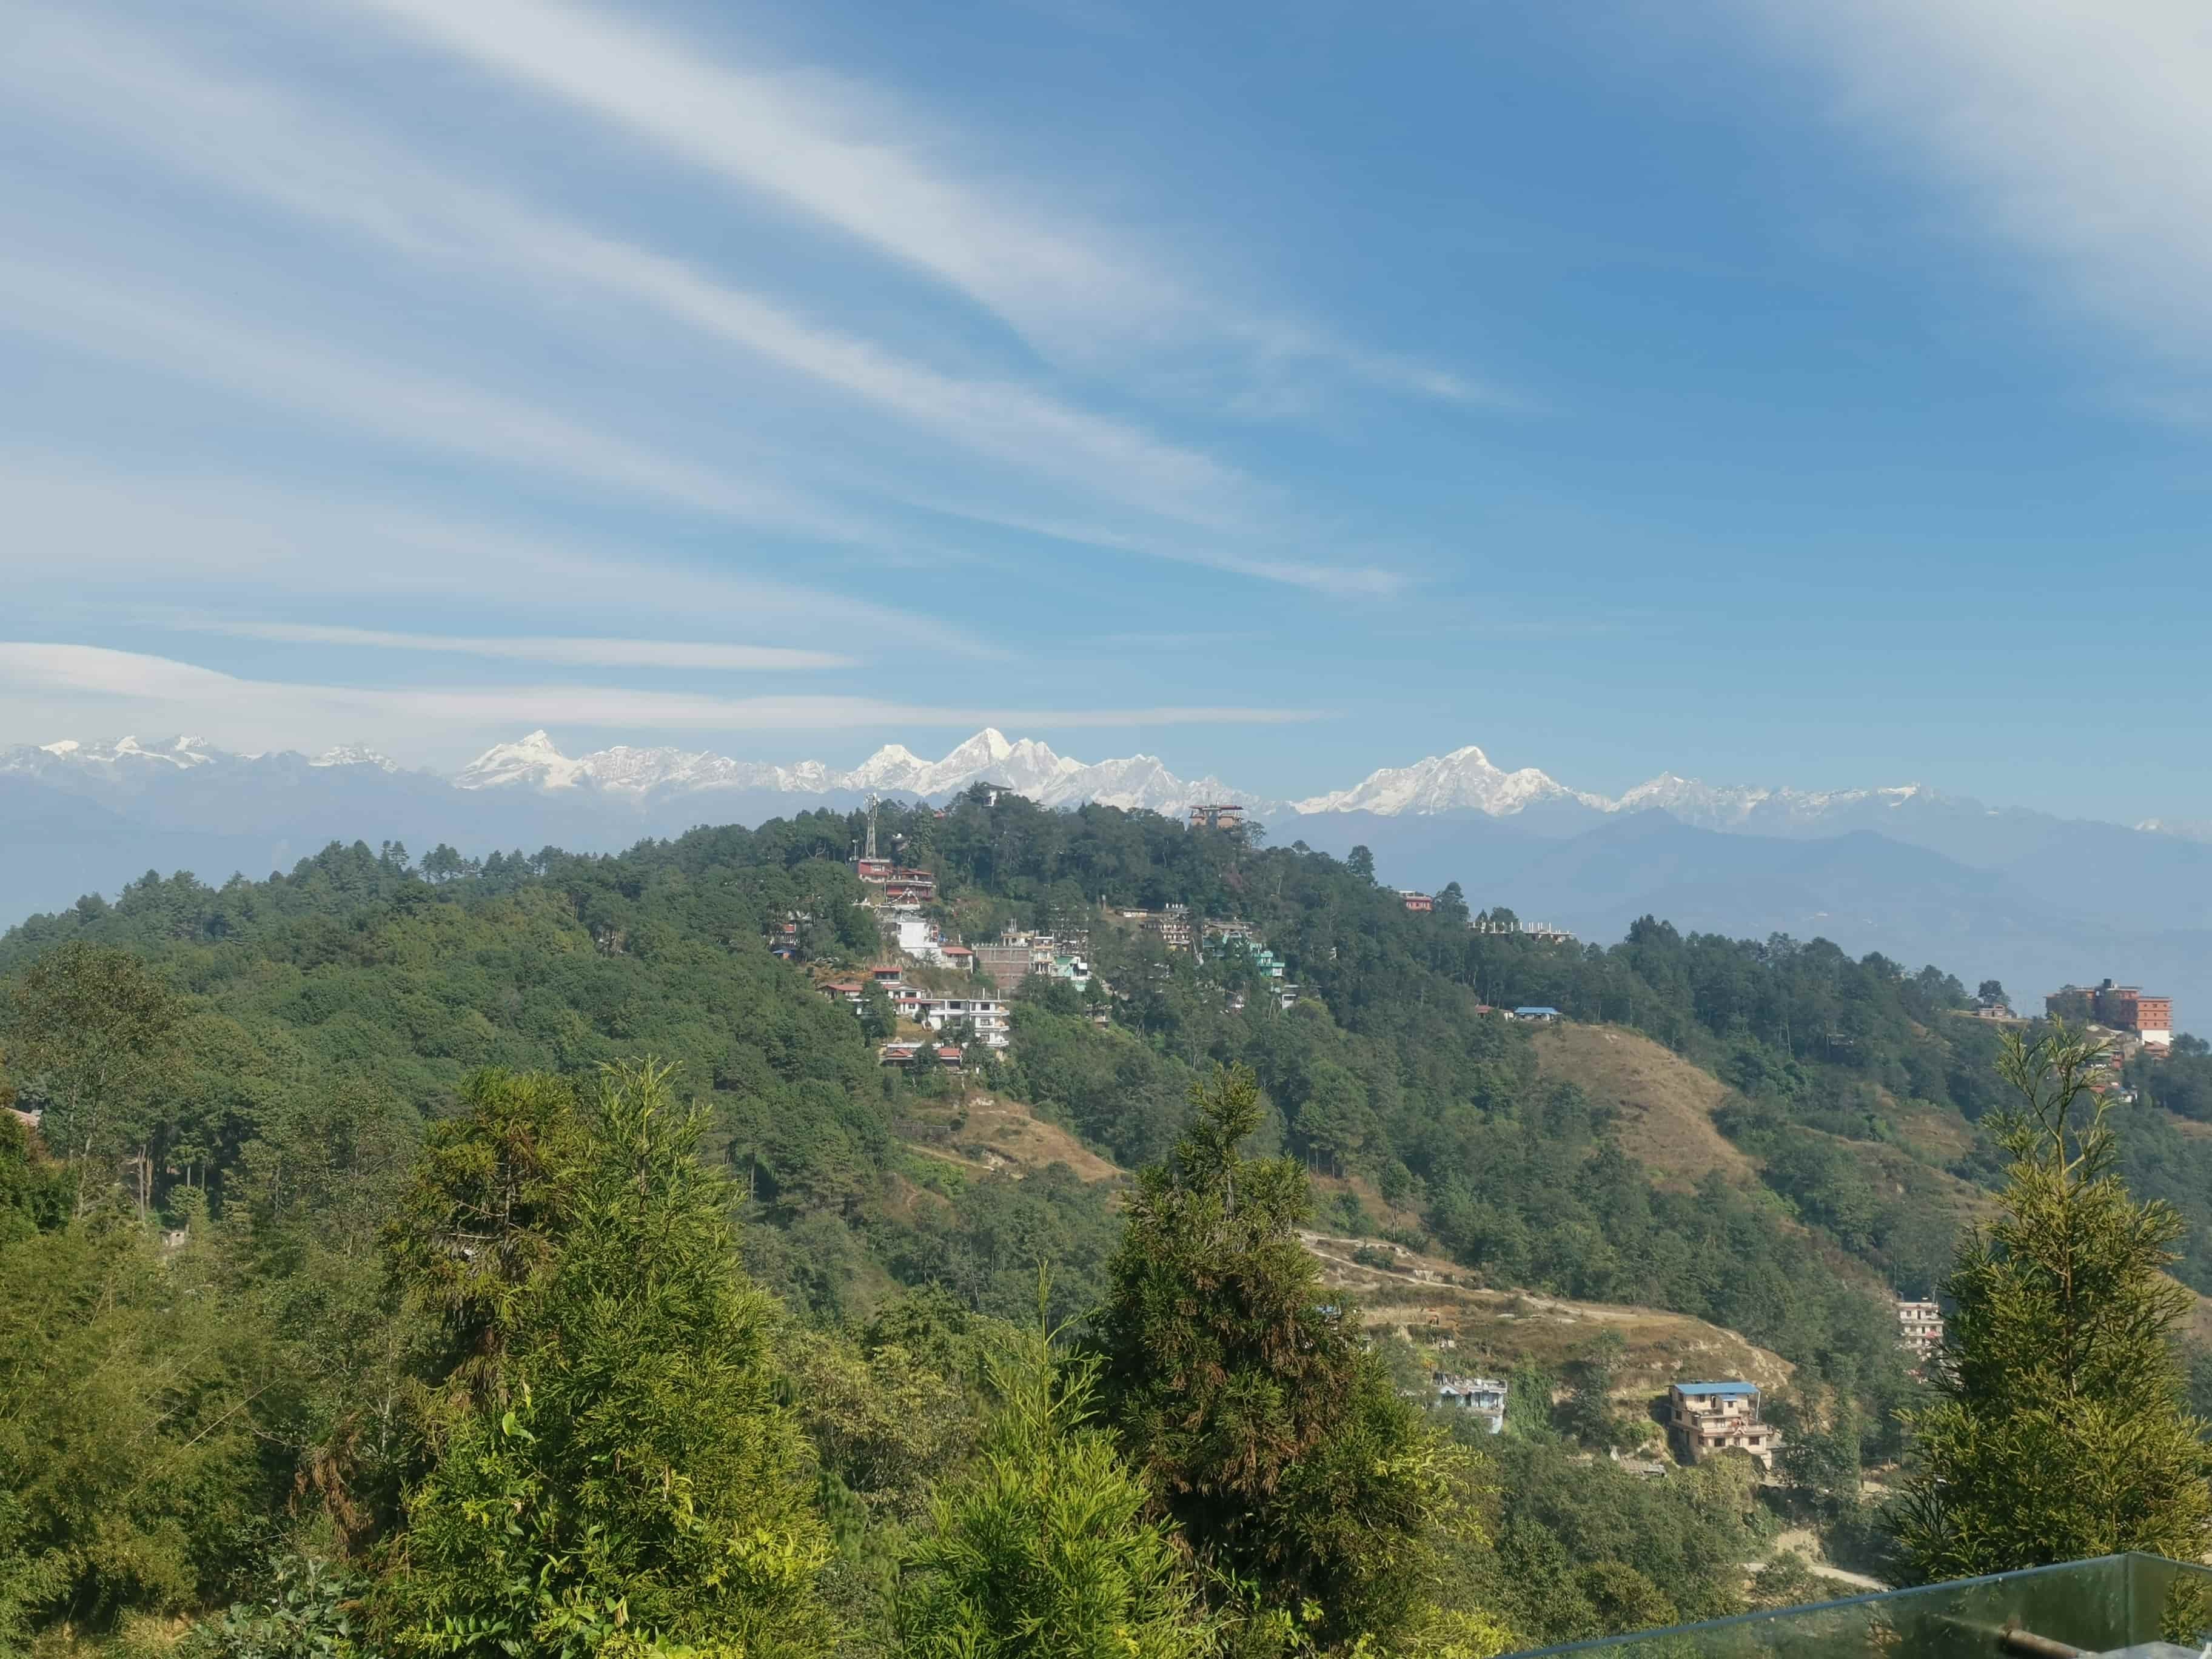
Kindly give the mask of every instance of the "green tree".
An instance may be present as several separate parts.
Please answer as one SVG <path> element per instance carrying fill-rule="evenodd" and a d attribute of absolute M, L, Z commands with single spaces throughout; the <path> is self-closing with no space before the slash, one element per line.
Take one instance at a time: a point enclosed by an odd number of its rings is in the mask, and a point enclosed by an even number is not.
<path fill-rule="evenodd" d="M 2187 1414 L 2174 1340 L 2193 1303 L 2190 1291 L 2164 1275 L 2184 1226 L 2167 1205 L 2133 1200 L 2114 1169 L 2118 1150 L 2101 1102 L 2076 1117 L 2103 1046 L 2059 1023 L 2032 1045 L 2008 1032 L 1998 1068 L 2016 1099 L 1996 1120 L 1996 1139 L 2011 1160 L 1996 1220 L 1970 1233 L 1944 1290 L 1955 1304 L 1934 1405 L 1908 1418 L 1916 1439 L 1912 1471 L 1892 1522 L 1902 1553 L 1917 1577 L 1939 1580 L 2134 1549 L 2194 1560 L 2212 1543 L 2212 1456 L 2203 1421 Z"/>
<path fill-rule="evenodd" d="M 1565 1364 L 1564 1373 L 1571 1392 L 1555 1410 L 1559 1427 L 1589 1448 L 1603 1450 L 1617 1445 L 1635 1443 L 1634 1431 L 1614 1408 L 1611 1395 L 1627 1344 L 1619 1331 L 1607 1328 Z"/>
<path fill-rule="evenodd" d="M 859 1018 L 863 1035 L 872 1042 L 886 1041 L 896 1033 L 896 1016 L 889 994 L 881 983 L 871 978 L 863 988 Z"/>
<path fill-rule="evenodd" d="M 0 1247 L 27 1235 L 60 1226 L 73 1208 L 74 1184 L 70 1172 L 46 1157 L 34 1131 L 0 1104 Z"/>
<path fill-rule="evenodd" d="M 1347 1155 L 1355 1153 L 1365 1144 L 1370 1119 L 1367 1091 L 1358 1078 L 1336 1061 L 1318 1058 L 1306 1069 L 1306 1097 L 1297 1108 L 1292 1130 L 1311 1164 L 1323 1167 L 1328 1174 L 1342 1176 Z"/>
<path fill-rule="evenodd" d="M 1263 1116 L 1256 1079 L 1244 1067 L 1220 1068 L 1192 1091 L 1195 1115 L 1169 1161 L 1141 1170 L 1098 1326 L 1107 1387 L 1127 1449 L 1205 1566 L 1274 1610 L 1317 1604 L 1323 1640 L 1364 1631 L 1387 1641 L 1413 1615 L 1432 1521 L 1454 1510 L 1462 1463 L 1395 1395 L 1382 1359 L 1358 1348 L 1355 1323 L 1297 1237 L 1311 1210 L 1306 1174 L 1293 1158 L 1245 1159 L 1237 1149 Z"/>
<path fill-rule="evenodd" d="M 1781 1441 L 1778 1462 L 1783 1474 L 1794 1485 L 1807 1491 L 1819 1512 L 1830 1518 L 1856 1508 L 1861 1480 L 1860 1449 L 1863 1434 L 1858 1414 L 1848 1397 L 1830 1391 L 1824 1413 L 1812 1410 L 1805 1401 L 1783 1395 L 1768 1402 L 1765 1417 Z"/>
<path fill-rule="evenodd" d="M 21 975 L 12 998 L 13 1059 L 20 1073 L 48 1103 L 43 1130 L 50 1145 L 73 1159 L 112 1162 L 136 1152 L 138 1164 L 137 1197 L 142 1212 L 150 1200 L 151 1164 L 147 1145 L 162 1097 L 182 1075 L 178 1030 L 184 1012 L 181 999 L 137 956 L 125 951 L 73 939 L 40 957 Z M 80 1180 L 78 1207 L 104 1184 Z"/>
<path fill-rule="evenodd" d="M 252 1310 L 225 1303 L 211 1249 L 203 1242 L 167 1251 L 112 1196 L 72 1223 L 0 1245 L 0 1653 L 20 1654 L 24 1637 L 63 1618 L 82 1629 L 105 1630 L 126 1613 L 193 1611 L 248 1562 L 281 1490 L 258 1444 L 252 1404 L 275 1382 Z"/>
<path fill-rule="evenodd" d="M 998 1402 L 975 1468 L 935 1500 L 932 1527 L 903 1563 L 897 1620 L 909 1659 L 1195 1659 L 1218 1650 L 1219 1630 L 1201 1606 L 1167 1526 L 1149 1517 L 1146 1486 L 1121 1460 L 1109 1433 L 1092 1420 L 1098 1361 L 1095 1356 L 1055 1357 L 1043 1312 L 1030 1330 L 1006 1328 L 985 1352 L 988 1382 Z"/>
<path fill-rule="evenodd" d="M 696 1157 L 705 1115 L 678 1109 L 664 1068 L 647 1065 L 605 1074 L 591 1118 L 562 1105 L 556 1086 L 532 1078 L 487 1080 L 476 1090 L 476 1115 L 437 1138 L 409 1209 L 433 1243 L 396 1249 L 395 1267 L 410 1300 L 437 1317 L 434 1354 L 450 1369 L 431 1381 L 428 1468 L 406 1495 L 403 1529 L 386 1547 L 376 1620 L 383 1639 L 399 1654 L 482 1656 L 690 1651 L 743 1659 L 819 1652 L 826 1638 L 815 1582 L 830 1553 L 825 1531 L 811 1508 L 803 1443 L 788 1409 L 779 1406 L 769 1346 L 775 1309 L 739 1268 L 726 1184 Z M 456 1249 L 490 1265 L 440 1266 Z"/>

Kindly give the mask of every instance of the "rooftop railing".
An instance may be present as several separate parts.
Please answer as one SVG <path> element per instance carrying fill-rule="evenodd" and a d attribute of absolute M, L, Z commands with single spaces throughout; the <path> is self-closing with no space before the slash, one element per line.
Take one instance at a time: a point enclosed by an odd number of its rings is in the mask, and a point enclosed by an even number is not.
<path fill-rule="evenodd" d="M 2212 1634 L 2212 1570 L 2143 1554 L 2130 1553 L 1539 1650 L 1530 1655 L 1583 1654 L 1592 1659 L 2200 1659 Z"/>

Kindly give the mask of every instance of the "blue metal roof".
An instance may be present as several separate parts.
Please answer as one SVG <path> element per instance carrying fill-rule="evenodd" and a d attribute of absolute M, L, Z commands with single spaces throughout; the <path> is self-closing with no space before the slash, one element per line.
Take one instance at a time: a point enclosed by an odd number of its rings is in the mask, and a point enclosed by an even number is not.
<path fill-rule="evenodd" d="M 1678 1382 L 1674 1386 L 1684 1394 L 1731 1395 L 1752 1395 L 1759 1392 L 1757 1385 L 1738 1381 L 1728 1382 Z"/>
<path fill-rule="evenodd" d="M 1540 1006 L 1521 1006 L 1513 1011 L 1517 1015 L 1559 1015 L 1559 1011 L 1553 1007 Z"/>

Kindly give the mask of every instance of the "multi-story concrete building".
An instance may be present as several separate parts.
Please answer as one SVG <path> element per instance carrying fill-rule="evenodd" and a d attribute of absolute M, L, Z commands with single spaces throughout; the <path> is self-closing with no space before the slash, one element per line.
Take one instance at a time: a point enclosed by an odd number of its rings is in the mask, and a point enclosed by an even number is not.
<path fill-rule="evenodd" d="M 782 960 L 795 960 L 800 951 L 801 928 L 813 920 L 810 914 L 796 910 L 787 910 L 782 917 L 770 922 L 767 928 L 767 939 L 770 953 Z"/>
<path fill-rule="evenodd" d="M 1429 893 L 1409 890 L 1400 890 L 1399 896 L 1405 908 L 1409 912 L 1424 913 L 1434 912 L 1435 898 Z"/>
<path fill-rule="evenodd" d="M 1899 1297 L 1896 1304 L 1901 1343 L 1923 1361 L 1933 1356 L 1943 1345 L 1945 1326 L 1938 1304 L 1931 1300 L 1914 1300 Z"/>
<path fill-rule="evenodd" d="M 1001 995 L 1011 995 L 1031 972 L 1048 971 L 1053 959 L 1050 945 L 1010 928 L 998 940 L 977 943 L 974 947 L 975 970 L 991 980 Z"/>
<path fill-rule="evenodd" d="M 1010 1015 L 1007 1003 L 991 998 L 917 998 L 911 1017 L 938 1032 L 961 1019 L 971 1022 L 979 1037 L 991 1048 L 1005 1048 L 1010 1041 Z"/>
<path fill-rule="evenodd" d="M 1547 923 L 1492 921 L 1486 914 L 1471 918 L 1468 924 L 1470 931 L 1487 935 L 1523 937 L 1540 943 L 1558 944 L 1573 943 L 1577 936 L 1571 932 Z"/>
<path fill-rule="evenodd" d="M 1027 933 L 1010 926 L 998 940 L 973 946 L 975 970 L 990 978 L 1002 996 L 1014 994 L 1025 978 L 1034 975 L 1066 979 L 1079 988 L 1088 984 L 1091 975 L 1085 953 L 1086 944 L 1043 933 Z"/>
<path fill-rule="evenodd" d="M 1668 1430 L 1677 1454 L 1684 1462 L 1695 1464 L 1724 1449 L 1740 1449 L 1771 1472 L 1779 1437 L 1760 1418 L 1760 1391 L 1755 1384 L 1740 1381 L 1676 1382 L 1670 1387 Z"/>
<path fill-rule="evenodd" d="M 1242 827 L 1245 808 L 1238 804 L 1214 803 L 1192 805 L 1189 809 L 1189 824 L 1192 829 L 1231 830 Z"/>
<path fill-rule="evenodd" d="M 884 902 L 893 904 L 921 904 L 933 902 L 936 896 L 936 884 L 933 873 L 921 869 L 893 868 L 884 878 L 883 887 Z"/>
<path fill-rule="evenodd" d="M 1125 909 L 1121 913 L 1124 920 L 1136 921 L 1140 927 L 1158 938 L 1164 947 L 1170 951 L 1189 951 L 1194 946 L 1195 932 L 1188 906 L 1172 902 L 1158 910 Z"/>
<path fill-rule="evenodd" d="M 2092 1022 L 2134 1034 L 2145 1046 L 2163 1050 L 2172 1044 L 2172 1006 L 2171 997 L 2145 993 L 2138 987 L 2117 984 L 2108 977 L 2094 988 L 2069 985 L 2045 997 L 2047 1015 L 2081 1023 Z"/>
<path fill-rule="evenodd" d="M 1489 1431 L 1494 1434 L 1503 1431 L 1508 1389 L 1507 1382 L 1495 1379 L 1461 1376 L 1440 1371 L 1434 1374 L 1433 1381 L 1437 1405 L 1466 1411 L 1486 1419 Z"/>

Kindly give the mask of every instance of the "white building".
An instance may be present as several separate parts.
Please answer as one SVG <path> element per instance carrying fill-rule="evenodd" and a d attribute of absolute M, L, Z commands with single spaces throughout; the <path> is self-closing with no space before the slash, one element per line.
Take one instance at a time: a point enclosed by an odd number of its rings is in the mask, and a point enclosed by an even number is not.
<path fill-rule="evenodd" d="M 1669 1388 L 1669 1431 L 1684 1462 L 1695 1464 L 1724 1449 L 1741 1449 L 1770 1473 L 1780 1438 L 1761 1417 L 1759 1389 L 1740 1380 L 1676 1382 Z"/>
<path fill-rule="evenodd" d="M 1941 1349 L 1944 1340 L 1944 1323 L 1938 1304 L 1933 1301 L 1899 1298 L 1896 1304 L 1900 1330 L 1900 1341 L 1923 1361 Z"/>
<path fill-rule="evenodd" d="M 1508 1385 L 1504 1382 L 1489 1378 L 1461 1376 L 1438 1371 L 1434 1376 L 1437 1402 L 1441 1406 L 1469 1412 L 1486 1419 L 1490 1432 L 1495 1434 L 1503 1431 Z"/>
<path fill-rule="evenodd" d="M 1010 1017 L 1008 1003 L 994 998 L 918 998 L 911 1017 L 928 1025 L 933 1031 L 942 1031 L 950 1024 L 963 1019 L 972 1023 L 979 1037 L 991 1048 L 1003 1048 L 1010 1042 Z"/>

